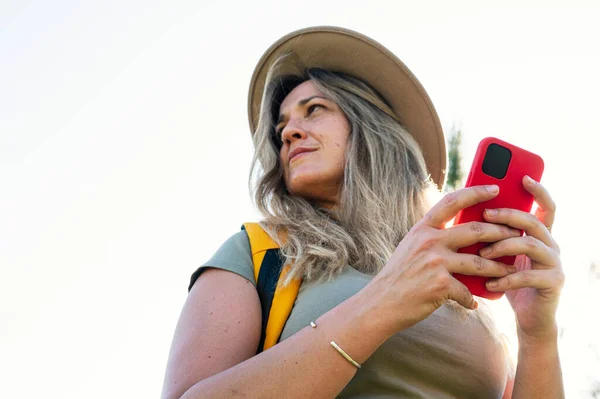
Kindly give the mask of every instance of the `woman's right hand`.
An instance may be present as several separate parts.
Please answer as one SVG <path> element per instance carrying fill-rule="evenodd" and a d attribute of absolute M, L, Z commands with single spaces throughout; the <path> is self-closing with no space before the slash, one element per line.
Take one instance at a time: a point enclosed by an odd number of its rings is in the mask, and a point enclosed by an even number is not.
<path fill-rule="evenodd" d="M 476 186 L 458 190 L 446 195 L 414 226 L 397 247 L 385 266 L 370 283 L 377 294 L 378 308 L 385 317 L 386 324 L 391 322 L 391 333 L 405 329 L 428 317 L 448 300 L 454 300 L 469 310 L 477 308 L 477 303 L 467 287 L 451 275 L 454 273 L 492 277 L 502 277 L 517 271 L 514 267 L 481 257 L 477 255 L 457 253 L 456 250 L 479 242 L 494 242 L 521 235 L 520 231 L 501 225 L 482 222 L 472 222 L 445 228 L 446 223 L 456 216 L 462 209 L 494 198 L 498 193 L 498 186 Z"/>

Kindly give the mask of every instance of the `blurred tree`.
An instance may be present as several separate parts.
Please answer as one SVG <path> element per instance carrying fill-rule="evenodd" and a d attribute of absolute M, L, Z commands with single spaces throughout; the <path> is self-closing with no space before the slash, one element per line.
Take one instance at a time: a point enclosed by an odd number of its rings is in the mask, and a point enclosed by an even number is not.
<path fill-rule="evenodd" d="M 464 174 L 461 168 L 461 148 L 460 148 L 462 136 L 461 130 L 453 127 L 450 134 L 448 143 L 449 147 L 448 154 L 448 169 L 446 185 L 446 191 L 450 192 L 462 187 Z"/>

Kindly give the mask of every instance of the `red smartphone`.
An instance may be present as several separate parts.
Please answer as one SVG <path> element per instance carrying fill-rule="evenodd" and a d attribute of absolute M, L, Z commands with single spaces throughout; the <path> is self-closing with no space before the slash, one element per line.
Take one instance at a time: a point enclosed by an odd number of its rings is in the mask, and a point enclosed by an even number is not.
<path fill-rule="evenodd" d="M 475 221 L 485 221 L 483 215 L 484 209 L 505 208 L 511 208 L 527 212 L 531 211 L 534 200 L 533 195 L 526 191 L 522 184 L 523 177 L 527 175 L 539 182 L 543 173 L 544 163 L 540 156 L 494 137 L 487 137 L 479 143 L 470 172 L 465 185 L 466 187 L 495 184 L 499 186 L 499 194 L 493 199 L 464 209 L 455 217 L 454 225 Z M 487 290 L 485 284 L 490 278 L 479 276 L 457 274 L 452 275 L 467 286 L 473 295 L 494 300 L 500 298 L 505 294 L 502 292 L 491 292 Z M 493 243 L 477 243 L 468 247 L 462 248 L 456 252 L 479 255 L 479 251 L 484 247 Z M 513 266 L 516 256 L 505 256 L 494 260 Z"/>

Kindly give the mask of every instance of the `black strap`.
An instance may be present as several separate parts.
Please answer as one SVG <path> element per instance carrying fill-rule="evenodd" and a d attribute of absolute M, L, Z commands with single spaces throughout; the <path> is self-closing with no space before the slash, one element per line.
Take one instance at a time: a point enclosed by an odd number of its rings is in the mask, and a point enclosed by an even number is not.
<path fill-rule="evenodd" d="M 257 284 L 257 288 L 261 304 L 262 312 L 262 326 L 261 337 L 257 353 L 261 353 L 263 350 L 266 334 L 266 328 L 276 288 L 283 266 L 283 260 L 281 256 L 279 256 L 279 249 L 269 249 L 266 253 L 260 268 Z"/>

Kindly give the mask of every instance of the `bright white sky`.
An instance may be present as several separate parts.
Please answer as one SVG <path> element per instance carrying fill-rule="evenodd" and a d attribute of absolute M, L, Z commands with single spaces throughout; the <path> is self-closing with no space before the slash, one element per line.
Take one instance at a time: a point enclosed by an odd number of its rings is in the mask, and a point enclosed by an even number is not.
<path fill-rule="evenodd" d="M 464 132 L 465 169 L 469 167 L 477 142 L 485 136 L 496 136 L 540 154 L 547 161 L 544 181 L 559 206 L 554 232 L 562 249 L 567 281 L 559 311 L 559 323 L 566 329 L 560 346 L 568 397 L 585 397 L 593 379 L 600 380 L 600 326 L 597 318 L 600 284 L 589 282 L 588 264 L 600 260 L 597 226 L 599 120 L 600 66 L 600 7 L 593 1 L 502 2 L 503 6 L 485 7 L 481 1 L 330 1 L 285 3 L 273 1 L 231 2 L 197 1 L 22 1 L 0 2 L 0 371 L 0 398 L 57 398 L 159 397 L 172 332 L 187 293 L 188 276 L 245 222 L 259 219 L 248 198 L 246 179 L 252 150 L 245 109 L 248 83 L 256 61 L 272 42 L 293 29 L 324 24 L 344 26 L 370 35 L 396 53 L 421 80 L 437 108 L 446 132 L 456 123 Z M 494 304 L 502 328 L 510 335 L 512 320 L 505 300 Z"/>

